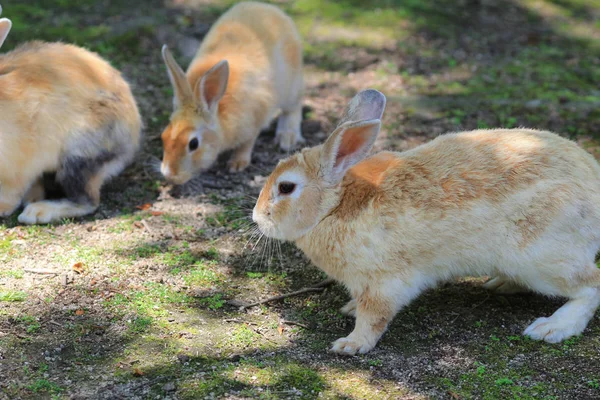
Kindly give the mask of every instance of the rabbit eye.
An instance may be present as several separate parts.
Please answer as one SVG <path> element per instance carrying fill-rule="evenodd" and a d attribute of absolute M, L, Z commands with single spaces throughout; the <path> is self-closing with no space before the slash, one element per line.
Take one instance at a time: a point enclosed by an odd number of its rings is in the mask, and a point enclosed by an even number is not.
<path fill-rule="evenodd" d="M 281 182 L 279 185 L 279 193 L 285 195 L 291 194 L 295 189 L 296 188 L 296 184 L 291 182 Z"/>
<path fill-rule="evenodd" d="M 199 144 L 199 142 L 197 138 L 193 138 L 189 143 L 189 149 L 190 151 L 194 151 L 198 148 Z"/>

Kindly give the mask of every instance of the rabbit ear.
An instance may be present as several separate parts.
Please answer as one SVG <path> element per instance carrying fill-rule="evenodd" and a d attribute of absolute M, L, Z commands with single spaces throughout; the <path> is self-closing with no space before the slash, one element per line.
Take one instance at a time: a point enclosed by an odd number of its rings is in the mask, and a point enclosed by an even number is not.
<path fill-rule="evenodd" d="M 386 97 L 379 91 L 372 89 L 368 89 L 358 93 L 348 104 L 338 124 L 338 126 L 350 121 L 376 120 L 375 119 L 381 120 L 386 104 Z"/>
<path fill-rule="evenodd" d="M 184 72 L 174 59 L 166 44 L 162 49 L 162 54 L 164 62 L 167 67 L 169 76 L 174 92 L 174 107 L 176 108 L 184 104 L 188 104 L 193 102 L 193 96 L 191 87 Z"/>
<path fill-rule="evenodd" d="M 338 184 L 343 178 L 348 169 L 362 160 L 368 155 L 380 130 L 381 120 L 386 103 L 386 97 L 377 90 L 369 89 L 360 92 L 352 99 L 346 108 L 338 126 L 323 145 L 321 156 L 321 167 L 322 177 L 331 185 Z"/>
<path fill-rule="evenodd" d="M 347 122 L 338 127 L 330 136 L 324 144 L 322 149 L 321 158 L 321 175 L 326 182 L 331 185 L 335 185 L 339 183 L 350 168 L 365 158 L 369 153 L 380 130 L 381 122 L 378 118 L 370 120 L 355 122 Z"/>
<path fill-rule="evenodd" d="M 201 103 L 204 109 L 210 113 L 215 111 L 219 102 L 225 93 L 227 87 L 229 76 L 229 65 L 227 60 L 223 60 L 219 62 L 206 72 L 198 84 L 195 92 L 197 101 Z"/>
<path fill-rule="evenodd" d="M 0 19 L 0 47 L 1 47 L 5 40 L 12 26 L 12 24 L 10 20 L 5 18 L 1 18 L 3 19 Z M 1 12 L 1 7 L 0 9 L 0 14 Z"/>

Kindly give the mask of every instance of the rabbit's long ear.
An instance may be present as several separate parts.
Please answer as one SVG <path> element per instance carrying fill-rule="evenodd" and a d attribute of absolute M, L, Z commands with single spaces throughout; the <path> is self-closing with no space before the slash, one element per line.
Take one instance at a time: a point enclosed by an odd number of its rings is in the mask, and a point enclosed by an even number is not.
<path fill-rule="evenodd" d="M 326 182 L 332 185 L 338 184 L 350 168 L 365 158 L 369 153 L 380 130 L 381 122 L 379 119 L 370 120 L 355 122 L 347 122 L 340 126 L 332 133 L 323 146 L 321 156 L 321 175 Z"/>
<path fill-rule="evenodd" d="M 219 62 L 206 72 L 198 84 L 195 91 L 196 100 L 201 104 L 205 110 L 211 113 L 215 111 L 219 102 L 224 95 L 227 87 L 229 76 L 229 65 L 227 60 L 222 60 Z"/>
<path fill-rule="evenodd" d="M 381 126 L 381 120 L 386 101 L 385 96 L 376 90 L 366 90 L 356 95 L 351 101 L 345 111 L 340 124 L 324 143 L 321 154 L 321 176 L 328 184 L 335 185 L 341 181 L 348 170 L 367 156 L 372 148 Z"/>
<path fill-rule="evenodd" d="M 168 71 L 169 76 L 174 92 L 174 109 L 185 104 L 189 104 L 193 102 L 193 95 L 191 86 L 189 83 L 185 74 L 181 68 L 176 62 L 166 44 L 162 49 L 162 56 Z"/>
<path fill-rule="evenodd" d="M 379 91 L 372 89 L 367 89 L 356 94 L 346 107 L 338 125 L 339 126 L 347 122 L 355 122 L 367 120 L 381 120 L 386 104 L 386 97 Z"/>
<path fill-rule="evenodd" d="M 5 18 L 1 18 L 3 19 L 0 19 L 0 46 L 1 48 L 12 26 L 12 24 L 10 20 Z M 0 8 L 0 14 L 1 12 L 1 6 Z"/>

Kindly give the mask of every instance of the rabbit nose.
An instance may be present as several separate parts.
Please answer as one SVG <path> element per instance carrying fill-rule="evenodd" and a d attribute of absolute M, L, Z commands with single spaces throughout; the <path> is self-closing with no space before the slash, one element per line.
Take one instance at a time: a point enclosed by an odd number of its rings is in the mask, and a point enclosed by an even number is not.
<path fill-rule="evenodd" d="M 170 178 L 172 174 L 171 175 L 171 171 L 168 165 L 167 165 L 163 162 L 161 165 L 161 172 L 166 179 Z"/>

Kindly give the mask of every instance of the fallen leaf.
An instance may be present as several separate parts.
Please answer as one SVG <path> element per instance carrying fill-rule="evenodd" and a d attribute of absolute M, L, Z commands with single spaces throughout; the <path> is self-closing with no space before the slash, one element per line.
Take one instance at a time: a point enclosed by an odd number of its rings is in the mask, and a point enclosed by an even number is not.
<path fill-rule="evenodd" d="M 277 329 L 280 335 L 283 335 L 284 330 L 284 326 L 280 324 Z"/>
<path fill-rule="evenodd" d="M 143 376 L 144 374 L 145 373 L 138 368 L 134 368 L 133 375 L 136 376 Z"/>
<path fill-rule="evenodd" d="M 455 392 L 451 391 L 448 391 L 448 395 L 449 393 L 451 397 L 458 400 L 461 399 L 460 395 Z"/>
<path fill-rule="evenodd" d="M 136 220 L 133 224 L 135 227 L 140 229 L 144 227 L 144 226 L 141 222 L 137 221 Z"/>
<path fill-rule="evenodd" d="M 160 211 L 151 211 L 151 215 L 154 216 L 159 216 L 164 214 L 164 212 Z"/>
<path fill-rule="evenodd" d="M 96 284 L 97 283 L 96 279 L 92 279 L 90 282 L 91 287 L 92 286 Z"/>
<path fill-rule="evenodd" d="M 74 264 L 73 264 L 72 268 L 76 273 L 80 274 L 84 272 L 84 265 L 82 262 L 78 262 Z"/>
<path fill-rule="evenodd" d="M 80 316 L 84 315 L 85 313 L 86 312 L 82 309 L 78 309 L 75 311 L 75 315 Z"/>
<path fill-rule="evenodd" d="M 144 211 L 150 209 L 152 206 L 152 204 L 148 203 L 138 206 L 136 206 L 136 208 Z"/>

